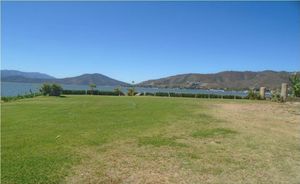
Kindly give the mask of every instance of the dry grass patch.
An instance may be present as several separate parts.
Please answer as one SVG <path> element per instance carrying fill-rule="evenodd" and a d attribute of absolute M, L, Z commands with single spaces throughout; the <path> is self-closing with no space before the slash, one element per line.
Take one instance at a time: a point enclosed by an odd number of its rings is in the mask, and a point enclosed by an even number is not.
<path fill-rule="evenodd" d="M 66 179 L 67 183 L 298 183 L 300 179 L 299 118 L 299 106 L 294 104 L 281 104 L 265 102 L 219 101 L 207 100 L 195 105 L 193 101 L 187 101 L 186 106 L 190 103 L 194 106 L 186 116 L 182 115 L 177 120 L 168 122 L 158 129 L 154 129 L 145 132 L 145 136 L 138 136 L 133 138 L 81 150 L 81 154 L 85 155 L 82 163 L 73 168 L 73 174 Z"/>

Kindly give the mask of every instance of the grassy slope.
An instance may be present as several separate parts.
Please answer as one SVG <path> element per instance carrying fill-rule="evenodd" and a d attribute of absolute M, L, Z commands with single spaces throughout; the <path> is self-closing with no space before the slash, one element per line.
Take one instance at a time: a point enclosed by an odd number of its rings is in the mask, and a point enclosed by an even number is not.
<path fill-rule="evenodd" d="M 195 183 L 204 182 L 208 183 L 239 182 L 277 182 L 296 183 L 299 179 L 300 160 L 299 137 L 299 113 L 298 107 L 260 102 L 256 104 L 248 101 L 212 100 L 173 98 L 129 97 L 72 96 L 64 98 L 41 97 L 2 104 L 1 118 L 2 164 L 1 179 L 3 183 L 56 183 L 60 182 L 73 183 L 146 183 L 178 183 L 182 182 Z M 275 115 L 279 113 L 285 114 L 283 118 Z"/>

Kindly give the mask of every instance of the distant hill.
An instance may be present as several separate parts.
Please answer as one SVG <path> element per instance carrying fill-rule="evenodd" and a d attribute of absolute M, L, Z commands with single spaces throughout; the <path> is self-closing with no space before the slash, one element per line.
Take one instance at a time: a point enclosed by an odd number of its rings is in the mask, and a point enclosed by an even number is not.
<path fill-rule="evenodd" d="M 66 84 L 73 84 L 84 85 L 93 84 L 99 85 L 118 86 L 126 86 L 130 85 L 124 82 L 113 79 L 101 74 L 96 73 L 94 74 L 85 74 L 75 77 L 71 77 L 67 78 L 59 79 L 59 83 Z"/>
<path fill-rule="evenodd" d="M 19 70 L 14 73 L 17 75 L 7 75 L 7 73 L 10 74 L 14 72 L 9 72 L 7 72 L 12 70 L 10 70 L 1 70 L 1 81 L 6 82 L 11 82 L 32 83 L 50 83 L 69 84 L 84 85 L 95 84 L 101 86 L 126 86 L 130 85 L 124 82 L 113 79 L 101 74 L 96 74 L 98 73 L 92 74 L 85 74 L 78 76 L 58 79 L 50 76 L 51 78 L 44 78 L 46 77 L 44 76 L 49 76 L 45 74 L 37 75 L 37 77 L 33 77 L 33 75 L 30 75 L 26 72 L 20 72 L 24 75 L 19 75 L 19 74 Z M 37 74 L 41 73 L 37 73 L 33 72 L 33 73 Z M 43 78 L 39 78 L 41 77 L 45 77 Z M 32 74 L 32 72 L 29 73 Z"/>
<path fill-rule="evenodd" d="M 45 74 L 37 72 L 23 72 L 15 70 L 1 70 L 1 78 L 12 77 L 16 77 L 16 76 L 35 79 L 37 78 L 40 79 L 55 79 L 55 77 Z"/>
<path fill-rule="evenodd" d="M 200 74 L 194 73 L 177 75 L 154 80 L 150 80 L 137 84 L 137 86 L 144 87 L 160 87 L 164 88 L 168 87 L 175 88 L 183 88 L 206 89 L 234 89 L 239 90 L 257 88 L 264 86 L 270 89 L 275 89 L 280 87 L 281 83 L 289 83 L 289 77 L 294 73 L 283 71 L 279 72 L 267 70 L 269 71 L 255 72 L 247 71 L 243 72 L 237 71 L 228 71 L 211 74 Z M 24 72 L 13 70 L 1 70 L 1 81 L 6 82 L 36 83 L 50 83 L 69 84 L 84 85 L 95 84 L 101 86 L 129 86 L 130 84 L 110 78 L 104 75 L 96 73 L 94 74 L 85 74 L 78 76 L 58 79 L 46 74 L 35 72 Z"/>
<path fill-rule="evenodd" d="M 272 71 L 268 71 L 256 72 L 247 71 L 243 72 L 235 71 L 226 71 L 218 73 L 212 74 L 200 74 L 194 73 L 177 75 L 159 79 L 145 81 L 138 84 L 139 86 L 148 87 L 167 87 L 191 88 L 214 89 L 245 89 L 258 88 L 262 86 L 266 87 L 270 89 L 275 89 L 280 87 L 281 83 L 289 83 L 289 77 L 294 73 L 282 71 L 280 72 Z"/>

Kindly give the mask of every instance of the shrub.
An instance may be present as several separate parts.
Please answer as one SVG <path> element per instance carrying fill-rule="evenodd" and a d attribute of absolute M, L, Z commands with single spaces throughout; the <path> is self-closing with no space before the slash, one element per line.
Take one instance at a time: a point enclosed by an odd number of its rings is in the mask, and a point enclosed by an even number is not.
<path fill-rule="evenodd" d="M 50 94 L 51 92 L 51 85 L 49 84 L 45 84 L 47 83 L 43 84 L 41 88 L 40 87 L 40 92 L 45 96 Z"/>
<path fill-rule="evenodd" d="M 60 85 L 56 84 L 52 84 L 51 89 L 50 96 L 60 96 L 61 94 L 63 89 Z"/>
<path fill-rule="evenodd" d="M 136 93 L 134 88 L 129 88 L 127 94 L 129 96 L 134 96 Z"/>
<path fill-rule="evenodd" d="M 300 97 L 300 78 L 299 76 L 295 74 L 296 75 L 294 75 L 291 77 L 289 79 L 291 83 L 293 92 L 293 96 L 298 97 Z"/>
<path fill-rule="evenodd" d="M 254 91 L 255 90 L 250 90 L 248 93 L 247 97 L 245 98 L 252 100 L 259 100 L 260 98 L 259 94 Z"/>
<path fill-rule="evenodd" d="M 94 89 L 95 87 L 96 89 L 96 84 L 89 84 L 90 90 L 93 91 L 89 94 L 94 94 L 94 91 L 93 93 Z"/>
<path fill-rule="evenodd" d="M 271 95 L 271 101 L 278 102 L 283 102 L 283 98 L 281 97 L 279 92 L 277 91 L 273 91 Z"/>
<path fill-rule="evenodd" d="M 118 94 L 118 96 L 124 96 L 125 95 L 121 90 L 120 88 L 115 88 L 114 91 L 115 94 Z"/>
<path fill-rule="evenodd" d="M 56 84 L 43 84 L 41 88 L 40 87 L 40 91 L 45 97 L 46 95 L 53 96 L 60 96 L 63 90 L 63 89 L 60 85 Z"/>

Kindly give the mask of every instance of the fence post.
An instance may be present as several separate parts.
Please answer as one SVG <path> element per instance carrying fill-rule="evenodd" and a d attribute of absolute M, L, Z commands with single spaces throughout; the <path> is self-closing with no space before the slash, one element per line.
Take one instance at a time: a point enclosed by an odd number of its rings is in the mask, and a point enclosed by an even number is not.
<path fill-rule="evenodd" d="M 264 87 L 260 87 L 260 99 L 265 99 L 265 92 L 266 88 Z"/>
<path fill-rule="evenodd" d="M 281 95 L 280 95 L 283 101 L 286 101 L 287 97 L 287 91 L 288 87 L 287 83 L 282 83 L 281 90 Z"/>

